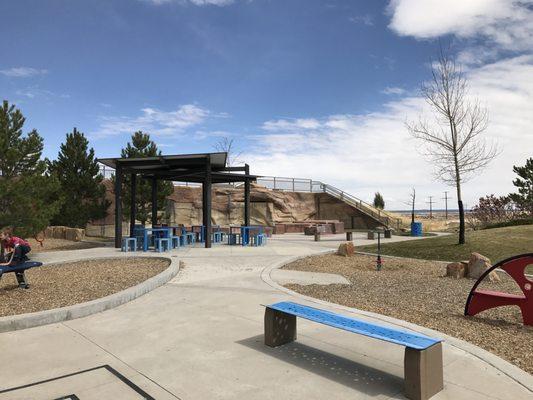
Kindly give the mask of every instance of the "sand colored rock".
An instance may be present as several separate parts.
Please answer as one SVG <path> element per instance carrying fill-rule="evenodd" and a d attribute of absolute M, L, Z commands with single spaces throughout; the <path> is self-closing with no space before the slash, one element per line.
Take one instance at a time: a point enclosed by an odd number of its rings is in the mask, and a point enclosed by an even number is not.
<path fill-rule="evenodd" d="M 492 266 L 490 259 L 478 253 L 475 252 L 471 254 L 468 264 L 468 277 L 472 279 L 477 279 L 488 269 Z M 490 281 L 500 281 L 499 277 L 495 271 L 492 271 L 488 277 Z"/>
<path fill-rule="evenodd" d="M 82 241 L 85 236 L 85 231 L 84 229 L 65 227 L 67 226 L 51 226 L 44 229 L 45 238 L 63 239 L 77 242 Z"/>
<path fill-rule="evenodd" d="M 466 276 L 467 270 L 467 269 L 464 263 L 460 262 L 455 262 L 447 265 L 446 270 L 446 276 L 458 279 L 460 278 L 464 278 Z"/>
<path fill-rule="evenodd" d="M 354 242 L 346 242 L 340 244 L 337 251 L 337 254 L 345 257 L 352 256 L 355 254 L 355 247 L 353 243 Z"/>
<path fill-rule="evenodd" d="M 373 229 L 380 225 L 377 221 L 350 205 L 326 193 L 313 193 L 272 190 L 257 184 L 252 184 L 250 196 L 251 200 L 251 223 L 255 225 L 274 226 L 278 224 L 306 224 L 310 221 L 324 220 L 335 221 L 331 232 L 340 234 L 344 232 L 344 228 Z M 167 199 L 165 211 L 160 213 L 162 220 L 170 224 L 197 225 L 202 223 L 202 189 L 198 186 L 175 186 L 173 192 Z M 214 185 L 212 192 L 212 224 L 224 226 L 242 224 L 244 215 L 244 192 L 242 186 Z M 86 228 L 91 235 L 114 236 L 114 187 L 107 178 L 104 182 L 106 189 L 106 199 L 110 201 L 107 217 L 90 222 Z M 278 225 L 273 233 L 300 233 L 304 231 L 304 226 L 288 226 Z M 127 220 L 123 226 L 123 233 L 127 235 L 128 229 Z"/>

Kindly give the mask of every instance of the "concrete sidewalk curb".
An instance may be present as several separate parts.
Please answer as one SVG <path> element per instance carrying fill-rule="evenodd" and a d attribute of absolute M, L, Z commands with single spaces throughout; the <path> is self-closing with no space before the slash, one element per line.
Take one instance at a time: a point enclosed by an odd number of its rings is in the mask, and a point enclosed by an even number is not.
<path fill-rule="evenodd" d="M 302 299 L 306 301 L 343 311 L 371 318 L 382 322 L 411 330 L 418 333 L 433 337 L 438 337 L 444 340 L 447 344 L 464 351 L 480 359 L 503 373 L 533 393 L 533 377 L 525 371 L 493 354 L 472 344 L 445 334 L 441 332 L 394 318 L 379 314 L 340 305 L 300 294 L 282 286 L 272 279 L 271 273 L 274 269 L 278 269 L 290 263 L 310 256 L 311 255 L 293 257 L 264 268 L 261 273 L 261 278 L 266 284 L 291 296 Z M 324 250 L 311 256 L 322 255 L 336 252 L 336 250 Z"/>
<path fill-rule="evenodd" d="M 87 302 L 65 307 L 31 313 L 10 316 L 0 317 L 0 333 L 19 330 L 85 317 L 100 312 L 111 309 L 131 301 L 165 284 L 175 277 L 179 271 L 179 262 L 178 258 L 159 257 L 170 261 L 170 265 L 162 272 L 137 285 L 107 296 Z M 60 264 L 86 260 L 86 259 L 58 262 L 53 264 Z M 106 258 L 121 258 L 120 256 L 116 257 L 97 257 L 92 259 Z"/>

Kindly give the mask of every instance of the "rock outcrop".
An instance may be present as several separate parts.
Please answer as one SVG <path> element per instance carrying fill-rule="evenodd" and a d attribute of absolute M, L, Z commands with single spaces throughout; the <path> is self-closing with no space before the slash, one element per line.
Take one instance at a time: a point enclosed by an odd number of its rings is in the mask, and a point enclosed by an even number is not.
<path fill-rule="evenodd" d="M 490 259 L 478 253 L 475 252 L 471 254 L 468 264 L 468 277 L 472 279 L 479 279 L 484 272 L 488 269 L 492 267 Z M 500 281 L 499 277 L 495 271 L 492 271 L 488 277 L 490 281 Z"/>

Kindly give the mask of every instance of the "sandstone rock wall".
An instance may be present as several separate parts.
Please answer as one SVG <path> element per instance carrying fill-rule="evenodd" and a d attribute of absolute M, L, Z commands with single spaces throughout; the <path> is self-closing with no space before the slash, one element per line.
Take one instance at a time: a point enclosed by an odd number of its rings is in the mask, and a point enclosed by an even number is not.
<path fill-rule="evenodd" d="M 273 226 L 277 223 L 287 223 L 311 220 L 338 220 L 344 223 L 345 228 L 368 229 L 376 227 L 377 223 L 371 218 L 345 203 L 325 193 L 305 193 L 271 190 L 256 184 L 252 184 L 251 191 L 251 223 Z M 168 198 L 165 213 L 170 224 L 196 225 L 202 223 L 202 187 L 175 186 L 174 191 Z M 244 213 L 244 194 L 243 187 L 219 186 L 213 186 L 212 201 L 212 223 L 220 225 L 239 224 L 243 223 Z M 107 189 L 106 198 L 111 201 L 107 217 L 101 220 L 92 222 L 87 228 L 87 235 L 114 236 L 114 198 L 112 185 L 107 180 L 106 185 Z M 123 227 L 123 232 L 128 233 L 128 226 L 127 221 Z"/>

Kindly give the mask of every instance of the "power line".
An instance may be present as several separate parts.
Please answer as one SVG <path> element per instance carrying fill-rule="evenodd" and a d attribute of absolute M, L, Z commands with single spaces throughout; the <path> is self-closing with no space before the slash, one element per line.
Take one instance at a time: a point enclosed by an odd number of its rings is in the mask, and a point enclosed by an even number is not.
<path fill-rule="evenodd" d="M 433 201 L 433 197 L 435 196 L 429 196 L 429 202 L 425 202 L 428 204 L 429 204 L 430 208 L 430 213 L 429 218 L 432 219 L 433 217 L 432 213 L 433 205 L 435 202 Z"/>
<path fill-rule="evenodd" d="M 452 198 L 448 196 L 448 193 L 450 192 L 446 191 L 444 192 L 445 196 L 445 197 L 441 199 L 445 200 L 445 218 L 447 221 L 448 217 L 448 200 Z"/>

